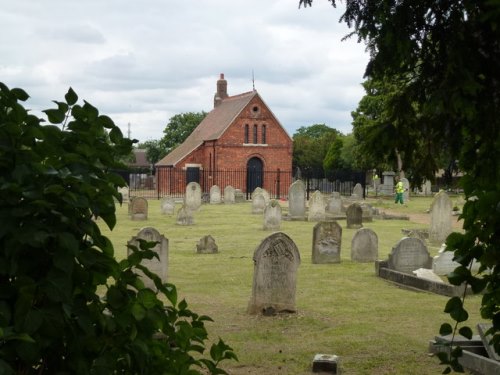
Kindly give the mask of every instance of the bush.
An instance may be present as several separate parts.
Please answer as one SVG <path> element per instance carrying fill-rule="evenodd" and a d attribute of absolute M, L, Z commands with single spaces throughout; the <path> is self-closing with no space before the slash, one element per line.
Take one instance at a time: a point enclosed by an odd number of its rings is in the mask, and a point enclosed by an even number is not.
<path fill-rule="evenodd" d="M 28 100 L 28 94 L 20 88 L 10 89 L 0 82 L 0 285 L 0 374 L 196 374 L 207 369 L 211 373 L 226 373 L 218 367 L 221 360 L 237 358 L 230 347 L 221 340 L 211 347 L 209 358 L 204 354 L 208 337 L 204 322 L 212 320 L 189 310 L 185 301 L 178 302 L 174 285 L 166 284 L 140 264 L 142 259 L 156 256 L 151 249 L 154 243 L 141 242 L 140 248 L 132 248 L 131 256 L 119 262 L 114 257 L 114 249 L 109 239 L 101 234 L 95 220 L 100 218 L 112 229 L 116 223 L 114 198 L 121 202 L 117 188 L 125 185 L 124 180 L 112 171 L 124 166 L 118 161 L 130 153 L 133 141 L 124 138 L 120 130 L 109 117 L 99 114 L 98 110 L 87 102 L 79 106 L 77 94 L 70 88 L 63 102 L 55 102 L 57 108 L 44 111 L 52 125 L 43 125 L 44 120 L 28 112 L 20 102 Z M 138 275 L 138 269 L 154 280 L 157 291 L 146 288 Z"/>

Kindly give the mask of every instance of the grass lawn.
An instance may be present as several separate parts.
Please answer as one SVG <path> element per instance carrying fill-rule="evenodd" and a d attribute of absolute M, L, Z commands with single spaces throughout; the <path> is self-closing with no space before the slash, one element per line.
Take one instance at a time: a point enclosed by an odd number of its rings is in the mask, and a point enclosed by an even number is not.
<path fill-rule="evenodd" d="M 448 297 L 403 289 L 375 276 L 373 263 L 355 263 L 350 260 L 350 246 L 355 229 L 347 229 L 345 220 L 339 220 L 342 230 L 341 264 L 311 264 L 313 222 L 283 221 L 281 231 L 287 234 L 296 243 L 301 255 L 301 263 L 298 269 L 296 304 L 298 313 L 271 317 L 248 315 L 246 309 L 252 292 L 253 252 L 263 239 L 272 233 L 263 230 L 263 215 L 252 215 L 250 202 L 232 205 L 204 205 L 195 213 L 193 226 L 176 226 L 176 216 L 160 215 L 159 200 L 149 200 L 149 217 L 147 221 L 130 221 L 127 205 L 117 207 L 117 225 L 111 233 L 100 221 L 104 233 L 112 240 L 118 258 L 125 257 L 127 241 L 145 226 L 153 226 L 169 240 L 169 258 L 168 281 L 177 286 L 179 295 L 186 299 L 190 308 L 197 313 L 211 316 L 215 321 L 208 324 L 211 340 L 216 341 L 220 337 L 233 348 L 239 358 L 239 362 L 227 362 L 223 367 L 231 374 L 311 374 L 313 356 L 318 353 L 339 355 L 342 374 L 440 374 L 444 369 L 437 358 L 428 355 L 428 341 L 438 334 L 440 325 L 445 322 L 453 323 L 443 311 Z M 401 229 L 421 228 L 426 230 L 429 225 L 403 220 L 381 220 L 363 224 L 377 233 L 379 241 L 379 259 L 386 259 L 392 248 L 402 236 Z M 390 199 L 367 199 L 375 206 L 404 214 L 416 213 L 425 216 L 432 198 L 414 197 L 406 206 L 395 206 Z M 196 244 L 204 235 L 212 235 L 219 248 L 219 254 L 196 254 Z M 480 296 L 467 297 L 466 303 L 471 327 L 482 321 L 479 314 Z M 428 247 L 432 257 L 440 248 L 438 244 Z M 281 202 L 284 214 L 287 210 L 287 202 Z"/>

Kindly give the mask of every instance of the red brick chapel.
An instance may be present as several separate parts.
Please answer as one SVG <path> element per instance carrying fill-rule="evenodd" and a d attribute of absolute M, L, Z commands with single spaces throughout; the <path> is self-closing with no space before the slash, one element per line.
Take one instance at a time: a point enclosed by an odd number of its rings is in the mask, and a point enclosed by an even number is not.
<path fill-rule="evenodd" d="M 156 164 L 157 184 L 160 195 L 182 192 L 188 182 L 195 181 L 201 184 L 203 192 L 208 192 L 213 185 L 217 185 L 223 190 L 228 184 L 249 194 L 257 187 L 261 187 L 269 191 L 273 197 L 286 195 L 291 181 L 292 159 L 292 140 L 278 120 L 256 90 L 231 96 L 227 93 L 227 81 L 222 73 L 217 83 L 217 90 L 214 96 L 214 107 L 185 141 Z"/>

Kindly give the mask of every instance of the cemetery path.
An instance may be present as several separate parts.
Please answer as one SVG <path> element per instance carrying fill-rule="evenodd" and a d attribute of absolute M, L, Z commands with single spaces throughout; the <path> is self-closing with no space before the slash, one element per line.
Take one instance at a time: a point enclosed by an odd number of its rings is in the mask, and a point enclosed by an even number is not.
<path fill-rule="evenodd" d="M 403 214 L 409 217 L 409 221 L 420 224 L 430 225 L 430 213 L 405 213 Z M 452 219 L 453 228 L 458 230 L 462 229 L 463 221 L 459 221 L 457 216 L 453 216 Z M 392 215 L 402 215 L 401 211 L 386 209 L 382 210 L 387 214 Z"/>

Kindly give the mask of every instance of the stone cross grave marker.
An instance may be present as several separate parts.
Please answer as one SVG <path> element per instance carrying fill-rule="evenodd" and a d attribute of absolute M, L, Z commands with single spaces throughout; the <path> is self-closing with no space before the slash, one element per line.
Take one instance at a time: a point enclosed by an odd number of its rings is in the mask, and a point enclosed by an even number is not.
<path fill-rule="evenodd" d="M 360 205 L 356 203 L 351 203 L 348 207 L 346 211 L 347 223 L 347 228 L 351 229 L 355 229 L 363 227 L 362 223 L 362 219 L 363 213 L 362 209 Z"/>
<path fill-rule="evenodd" d="M 201 187 L 199 183 L 195 182 L 191 182 L 186 185 L 184 202 L 187 208 L 192 211 L 197 211 L 201 206 L 202 201 L 201 196 Z"/>
<path fill-rule="evenodd" d="M 160 210 L 161 214 L 168 215 L 173 215 L 175 212 L 175 200 L 171 197 L 163 197 L 160 202 Z"/>
<path fill-rule="evenodd" d="M 447 193 L 442 191 L 435 196 L 431 205 L 430 213 L 431 215 L 429 235 L 430 241 L 434 243 L 441 243 L 445 241 L 448 236 L 452 231 L 452 203 Z"/>
<path fill-rule="evenodd" d="M 423 241 L 417 238 L 404 237 L 393 247 L 388 260 L 388 268 L 400 272 L 410 274 L 415 270 L 422 268 L 432 269 L 432 259 Z"/>
<path fill-rule="evenodd" d="M 224 204 L 234 204 L 235 202 L 235 188 L 229 185 L 224 188 Z"/>
<path fill-rule="evenodd" d="M 267 314 L 271 315 L 282 312 L 296 312 L 295 302 L 297 278 L 297 270 L 300 263 L 300 254 L 296 245 L 290 237 L 280 231 L 272 234 L 263 240 L 254 252 L 253 259 L 254 265 L 254 269 L 252 291 L 252 295 L 248 305 L 248 312 L 251 314 Z"/>
<path fill-rule="evenodd" d="M 219 186 L 215 185 L 213 185 L 210 189 L 210 204 L 220 204 L 221 202 L 221 191 Z"/>
<path fill-rule="evenodd" d="M 159 259 L 155 257 L 151 259 L 143 259 L 141 264 L 145 266 L 160 277 L 163 283 L 167 282 L 168 264 L 168 239 L 163 236 L 153 227 L 145 227 L 140 230 L 137 235 L 127 242 L 127 245 L 135 246 L 140 250 L 139 238 L 140 239 L 150 242 L 159 242 L 151 249 L 158 254 Z M 139 270 L 136 272 L 141 275 L 142 280 L 147 287 L 156 290 L 154 283 L 151 279 L 147 277 Z M 127 252 L 129 256 L 133 251 L 128 247 Z"/>
<path fill-rule="evenodd" d="M 326 217 L 325 204 L 324 198 L 322 193 L 317 189 L 311 196 L 309 200 L 308 220 L 313 222 L 318 221 L 324 221 Z"/>
<path fill-rule="evenodd" d="M 130 203 L 130 211 L 131 219 L 135 221 L 138 221 L 147 220 L 148 216 L 148 202 L 145 198 L 141 197 L 135 197 Z"/>
<path fill-rule="evenodd" d="M 340 257 L 341 251 L 342 227 L 336 222 L 320 222 L 315 225 L 313 229 L 312 263 L 316 264 L 335 263 L 340 263 L 341 261 Z"/>
<path fill-rule="evenodd" d="M 357 262 L 375 262 L 378 258 L 378 236 L 372 229 L 368 228 L 361 228 L 356 231 L 353 237 L 351 243 L 351 260 Z"/>
<path fill-rule="evenodd" d="M 275 231 L 280 230 L 281 225 L 282 213 L 282 208 L 277 200 L 271 200 L 267 205 L 264 210 L 264 219 L 263 230 L 273 230 Z"/>
<path fill-rule="evenodd" d="M 304 182 L 301 180 L 297 180 L 290 185 L 289 192 L 289 207 L 288 214 L 292 220 L 304 220 L 306 212 L 306 191 Z"/>

